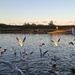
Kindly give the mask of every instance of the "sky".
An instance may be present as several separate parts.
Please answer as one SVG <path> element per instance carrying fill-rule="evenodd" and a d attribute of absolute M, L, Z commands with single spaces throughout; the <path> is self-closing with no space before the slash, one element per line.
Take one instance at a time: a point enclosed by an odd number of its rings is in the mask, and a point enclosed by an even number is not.
<path fill-rule="evenodd" d="M 19 25 L 23 25 L 24 23 L 28 23 L 43 24 L 47 24 L 52 20 L 54 24 L 61 25 L 67 24 L 72 25 L 70 24 L 75 24 L 75 0 L 0 0 L 0 23 L 11 24 L 16 25 L 14 24 Z"/>

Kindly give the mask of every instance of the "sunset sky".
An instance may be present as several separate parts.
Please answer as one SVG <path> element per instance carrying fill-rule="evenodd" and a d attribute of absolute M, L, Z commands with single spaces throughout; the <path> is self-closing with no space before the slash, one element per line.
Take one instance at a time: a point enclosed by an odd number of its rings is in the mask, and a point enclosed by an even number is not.
<path fill-rule="evenodd" d="M 75 0 L 0 0 L 0 23 L 11 24 L 18 24 L 16 25 L 20 24 L 29 23 L 44 24 L 48 24 L 52 19 L 54 23 L 55 24 L 63 25 L 66 24 L 75 24 Z"/>

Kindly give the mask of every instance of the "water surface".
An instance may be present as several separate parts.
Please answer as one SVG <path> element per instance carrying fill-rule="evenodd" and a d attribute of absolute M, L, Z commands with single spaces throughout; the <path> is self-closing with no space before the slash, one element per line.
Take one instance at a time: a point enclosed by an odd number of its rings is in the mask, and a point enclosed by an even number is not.
<path fill-rule="evenodd" d="M 60 34 L 55 35 L 51 34 L 53 35 L 47 34 L 0 34 L 0 51 L 5 48 L 7 48 L 7 50 L 0 58 L 1 59 L 9 61 L 13 64 L 15 65 L 23 71 L 25 75 L 52 75 L 52 74 L 48 72 L 50 71 L 53 64 L 56 63 L 57 65 L 57 71 L 58 71 L 60 75 L 69 75 L 71 73 L 70 70 L 73 67 L 75 67 L 75 47 L 72 45 L 68 45 L 67 42 L 72 42 L 74 43 L 73 39 L 74 39 L 73 35 L 69 34 L 69 35 L 62 34 L 64 35 Z M 10 68 L 6 65 L 2 64 L 0 64 L 0 75 L 12 75 L 16 75 L 16 73 L 13 73 L 11 74 Z M 25 46 L 21 47 L 20 46 L 17 40 L 16 41 L 16 37 L 19 37 L 22 41 L 23 39 L 26 35 L 26 41 L 25 39 L 24 45 Z M 46 54 L 45 55 L 42 59 L 40 56 L 40 50 L 41 48 L 42 52 L 46 52 L 44 51 L 48 50 L 48 53 Z M 51 40 L 56 40 L 58 39 L 61 38 L 59 42 L 57 48 L 52 41 L 51 43 Z M 28 56 L 23 54 L 24 51 L 29 53 L 32 52 L 33 52 L 33 54 Z M 16 49 L 17 54 L 15 56 L 14 53 Z M 41 46 L 39 46 L 43 43 L 45 43 L 45 45 Z"/>

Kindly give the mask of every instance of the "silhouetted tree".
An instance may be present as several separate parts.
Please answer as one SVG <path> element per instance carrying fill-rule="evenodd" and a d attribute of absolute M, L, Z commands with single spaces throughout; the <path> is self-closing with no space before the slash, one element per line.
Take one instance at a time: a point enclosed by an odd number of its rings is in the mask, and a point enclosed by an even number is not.
<path fill-rule="evenodd" d="M 7 25 L 3 23 L 0 23 L 0 27 L 6 27 Z"/>
<path fill-rule="evenodd" d="M 55 26 L 53 23 L 52 19 L 48 25 L 51 26 Z"/>
<path fill-rule="evenodd" d="M 29 23 L 24 23 L 23 26 L 30 25 Z"/>

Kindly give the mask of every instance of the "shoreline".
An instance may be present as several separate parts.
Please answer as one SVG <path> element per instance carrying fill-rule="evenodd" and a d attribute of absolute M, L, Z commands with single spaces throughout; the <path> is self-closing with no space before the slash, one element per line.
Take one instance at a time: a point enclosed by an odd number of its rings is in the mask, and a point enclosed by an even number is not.
<path fill-rule="evenodd" d="M 29 29 L 29 30 L 20 31 L 14 30 L 16 31 L 10 31 L 12 30 L 8 31 L 10 30 L 4 31 L 0 31 L 0 34 L 4 34 L 3 33 L 7 34 L 11 33 L 9 34 L 72 34 L 72 33 L 71 29 L 65 30 L 56 30 L 52 31 L 44 30 L 38 30 L 40 29 L 36 30 Z"/>

